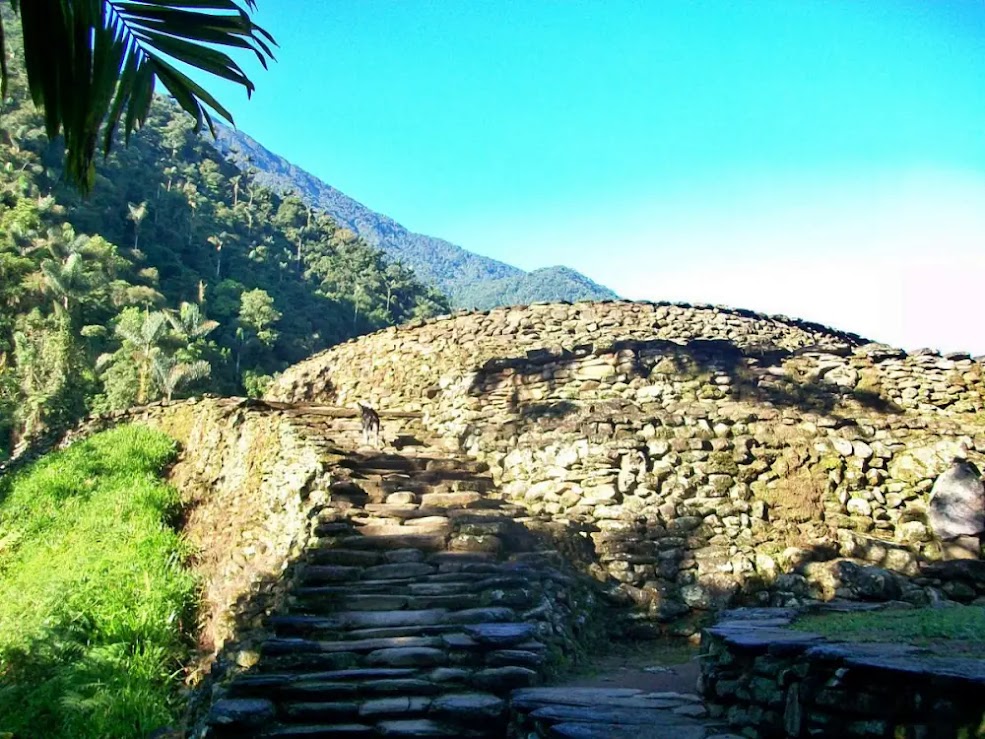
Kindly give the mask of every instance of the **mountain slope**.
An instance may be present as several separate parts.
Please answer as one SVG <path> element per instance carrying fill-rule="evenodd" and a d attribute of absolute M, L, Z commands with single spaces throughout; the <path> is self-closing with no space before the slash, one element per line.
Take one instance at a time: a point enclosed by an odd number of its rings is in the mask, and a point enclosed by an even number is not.
<path fill-rule="evenodd" d="M 292 191 L 308 204 L 324 210 L 336 220 L 346 225 L 369 243 L 414 270 L 418 278 L 434 285 L 450 296 L 454 307 L 481 308 L 549 300 L 614 299 L 616 294 L 568 267 L 556 266 L 528 272 L 496 260 L 475 254 L 445 240 L 412 232 L 389 217 L 375 212 L 309 173 L 270 151 L 241 131 L 220 127 L 216 147 L 243 168 L 254 169 L 257 180 L 279 192 Z"/>

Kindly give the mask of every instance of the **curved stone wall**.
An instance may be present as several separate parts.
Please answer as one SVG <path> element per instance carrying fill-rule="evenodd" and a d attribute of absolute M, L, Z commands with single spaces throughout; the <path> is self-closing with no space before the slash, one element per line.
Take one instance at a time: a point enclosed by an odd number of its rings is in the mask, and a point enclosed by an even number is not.
<path fill-rule="evenodd" d="M 981 364 L 964 355 L 908 354 L 815 325 L 716 308 L 618 302 L 542 305 L 454 316 L 363 337 L 316 356 L 284 373 L 269 393 L 270 399 L 350 404 L 365 400 L 379 408 L 422 411 L 426 425 L 487 464 L 508 495 L 533 511 L 582 525 L 595 544 L 598 576 L 663 622 L 690 611 L 725 606 L 740 596 L 756 594 L 808 560 L 853 556 L 910 574 L 940 551 L 926 523 L 926 495 L 963 443 L 975 460 L 985 453 L 985 390 Z"/>

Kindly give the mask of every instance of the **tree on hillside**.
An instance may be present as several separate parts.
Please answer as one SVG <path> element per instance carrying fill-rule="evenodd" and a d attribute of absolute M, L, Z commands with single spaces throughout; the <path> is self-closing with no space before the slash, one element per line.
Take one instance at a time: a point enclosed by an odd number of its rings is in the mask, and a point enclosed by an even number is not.
<path fill-rule="evenodd" d="M 10 0 L 10 6 L 21 16 L 25 62 L 31 99 L 44 111 L 45 128 L 49 139 L 64 133 L 66 149 L 66 175 L 85 192 L 95 184 L 95 156 L 101 133 L 103 152 L 109 153 L 115 132 L 122 122 L 125 139 L 144 123 L 149 113 L 155 82 L 159 82 L 196 121 L 196 130 L 205 122 L 214 135 L 215 131 L 210 109 L 232 124 L 232 115 L 208 91 L 178 69 L 173 62 L 186 64 L 242 86 L 250 96 L 255 86 L 231 56 L 215 47 L 248 50 L 266 67 L 274 40 L 270 34 L 251 20 L 249 13 L 257 9 L 253 0 L 144 0 L 140 3 L 117 0 Z M 8 81 L 3 24 L 0 18 L 0 91 L 5 97 Z"/>

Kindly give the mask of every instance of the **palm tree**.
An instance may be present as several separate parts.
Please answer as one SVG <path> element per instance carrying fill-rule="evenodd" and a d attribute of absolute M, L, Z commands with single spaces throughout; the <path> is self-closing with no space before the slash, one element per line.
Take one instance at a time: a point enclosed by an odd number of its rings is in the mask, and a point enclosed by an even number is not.
<path fill-rule="evenodd" d="M 211 369 L 210 362 L 203 360 L 199 360 L 192 362 L 179 362 L 172 356 L 167 356 L 163 354 L 157 354 L 153 359 L 153 368 L 159 385 L 165 396 L 166 400 L 170 402 L 174 393 L 180 385 L 186 384 L 209 376 Z"/>
<path fill-rule="evenodd" d="M 41 276 L 46 290 L 56 298 L 55 305 L 63 308 L 66 312 L 70 311 L 72 302 L 85 292 L 87 285 L 87 277 L 84 267 L 84 262 L 81 254 L 77 252 L 72 252 L 63 260 L 46 259 L 40 263 Z"/>
<path fill-rule="evenodd" d="M 192 342 L 207 335 L 220 325 L 217 321 L 206 319 L 203 314 L 199 305 L 194 303 L 182 302 L 178 311 L 168 311 L 166 315 L 174 330 L 185 340 Z"/>
<path fill-rule="evenodd" d="M 103 152 L 110 151 L 115 133 L 122 122 L 125 139 L 146 120 L 155 84 L 159 82 L 196 121 L 196 131 L 204 121 L 214 135 L 216 130 L 209 108 L 232 124 L 232 115 L 208 91 L 175 66 L 175 62 L 195 67 L 209 74 L 241 85 L 250 96 L 255 86 L 235 61 L 221 49 L 245 49 L 254 54 L 265 68 L 272 56 L 271 45 L 276 45 L 271 35 L 251 20 L 249 13 L 256 10 L 255 0 L 145 0 L 139 3 L 121 0 L 10 0 L 10 5 L 21 17 L 25 62 L 31 98 L 43 111 L 48 138 L 64 133 L 66 151 L 66 174 L 86 193 L 95 181 L 95 155 L 101 137 Z M 8 76 L 3 48 L 4 29 L 0 21 L 0 96 L 5 96 Z"/>
<path fill-rule="evenodd" d="M 131 358 L 138 368 L 138 387 L 136 401 L 140 405 L 148 400 L 151 376 L 155 362 L 161 353 L 160 343 L 164 339 L 167 329 L 167 322 L 165 313 L 156 312 L 145 312 L 143 320 L 137 327 L 122 321 L 116 325 L 116 334 L 131 345 Z M 104 355 L 96 362 L 98 368 L 113 360 L 115 355 Z"/>
<path fill-rule="evenodd" d="M 133 250 L 137 251 L 138 247 L 140 226 L 147 213 L 147 202 L 143 200 L 140 204 L 128 203 L 128 214 L 127 218 L 134 223 L 134 241 Z"/>

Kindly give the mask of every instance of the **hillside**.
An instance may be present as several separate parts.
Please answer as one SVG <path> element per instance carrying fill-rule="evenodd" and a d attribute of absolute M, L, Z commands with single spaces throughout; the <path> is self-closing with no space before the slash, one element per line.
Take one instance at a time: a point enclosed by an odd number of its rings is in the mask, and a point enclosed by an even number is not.
<path fill-rule="evenodd" d="M 47 141 L 42 118 L 28 98 L 16 21 L 4 5 L 8 64 L 13 75 L 0 123 L 0 319 L 0 453 L 87 413 L 196 392 L 259 393 L 272 375 L 316 351 L 385 326 L 449 311 L 448 299 L 325 214 L 315 212 L 296 197 L 282 197 L 236 169 L 192 130 L 194 122 L 167 99 L 156 98 L 144 127 L 99 164 L 94 192 L 83 199 L 61 177 L 62 143 Z"/>
<path fill-rule="evenodd" d="M 321 209 L 364 239 L 414 271 L 419 279 L 435 286 L 450 297 L 454 307 L 487 309 L 495 306 L 555 300 L 615 299 L 616 293 L 569 268 L 558 266 L 539 269 L 529 273 L 507 264 L 471 252 L 445 240 L 412 232 L 389 217 L 375 212 L 309 173 L 270 151 L 241 131 L 221 126 L 216 146 L 241 166 L 245 165 L 260 182 L 281 193 L 294 192 L 308 205 Z"/>

